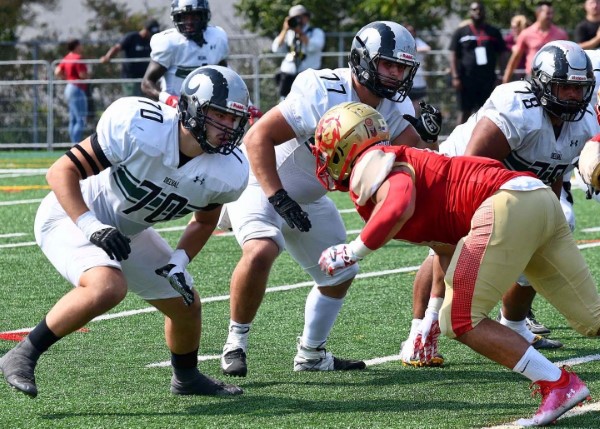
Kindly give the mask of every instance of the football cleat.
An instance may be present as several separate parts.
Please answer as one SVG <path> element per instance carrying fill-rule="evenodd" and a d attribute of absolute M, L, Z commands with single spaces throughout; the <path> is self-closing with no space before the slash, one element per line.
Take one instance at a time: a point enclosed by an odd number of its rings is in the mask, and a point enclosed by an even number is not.
<path fill-rule="evenodd" d="M 536 335 L 532 343 L 533 348 L 538 350 L 545 349 L 555 349 L 563 347 L 563 344 L 559 341 L 546 338 L 540 335 Z"/>
<path fill-rule="evenodd" d="M 237 349 L 228 351 L 226 352 L 224 351 L 221 357 L 221 367 L 224 374 L 230 376 L 246 377 L 247 371 L 246 354 L 242 348 L 237 348 Z"/>
<path fill-rule="evenodd" d="M 403 366 L 422 367 L 442 367 L 444 363 L 444 358 L 441 354 L 436 352 L 432 358 L 430 362 L 422 362 L 413 355 L 409 358 L 402 357 L 401 360 Z M 407 343 L 408 340 L 401 343 L 401 348 L 400 355 L 402 355 L 402 351 Z"/>
<path fill-rule="evenodd" d="M 244 391 L 239 387 L 232 384 L 227 384 L 219 380 L 203 375 L 198 371 L 195 377 L 189 380 L 181 381 L 174 374 L 171 380 L 171 393 L 178 395 L 202 395 L 229 396 L 240 395 Z"/>
<path fill-rule="evenodd" d="M 537 335 L 547 336 L 551 333 L 550 329 L 549 329 L 535 319 L 535 316 L 532 309 L 530 309 L 528 314 L 526 318 L 526 325 L 531 332 Z"/>
<path fill-rule="evenodd" d="M 299 338 L 297 348 L 298 352 L 294 359 L 294 371 L 336 371 L 359 370 L 366 369 L 365 361 L 340 359 L 335 357 L 323 347 L 311 348 L 302 346 Z"/>
<path fill-rule="evenodd" d="M 575 406 L 580 405 L 586 400 L 591 400 L 589 389 L 586 386 L 574 372 L 569 371 L 567 367 L 561 367 L 561 378 L 555 382 L 541 381 L 535 382 L 530 386 L 537 385 L 531 396 L 534 396 L 539 393 L 542 397 L 541 405 L 533 417 L 529 419 L 518 419 L 517 424 L 525 427 L 534 426 L 545 426 L 551 424 L 559 417 Z"/>
<path fill-rule="evenodd" d="M 27 337 L 15 347 L 4 355 L 0 360 L 0 372 L 2 372 L 7 383 L 15 389 L 33 398 L 37 397 L 38 391 L 36 384 L 34 372 L 40 353 L 31 343 Z"/>

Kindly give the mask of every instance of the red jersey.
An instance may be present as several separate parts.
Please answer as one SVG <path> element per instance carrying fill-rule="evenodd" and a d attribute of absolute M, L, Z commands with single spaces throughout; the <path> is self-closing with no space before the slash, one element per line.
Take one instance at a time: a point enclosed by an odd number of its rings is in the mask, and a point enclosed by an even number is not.
<path fill-rule="evenodd" d="M 524 176 L 535 178 L 533 173 L 508 170 L 499 161 L 482 157 L 466 156 L 448 157 L 429 150 L 422 150 L 401 146 L 376 146 L 366 151 L 357 162 L 352 172 L 350 194 L 360 216 L 366 221 L 371 217 L 375 204 L 371 198 L 358 195 L 357 179 L 372 182 L 362 189 L 370 189 L 373 194 L 389 174 L 390 169 L 389 156 L 387 161 L 388 169 L 371 157 L 370 165 L 360 165 L 368 153 L 375 151 L 396 155 L 392 165 L 404 165 L 414 171 L 414 185 L 416 189 L 416 201 L 414 214 L 393 238 L 419 244 L 436 243 L 455 244 L 470 231 L 473 214 L 485 200 L 499 190 L 503 184 L 514 178 Z M 385 204 L 405 204 L 410 194 L 388 196 Z M 382 178 L 382 169 L 388 174 Z M 354 177 L 355 173 L 360 174 L 360 178 Z"/>
<path fill-rule="evenodd" d="M 70 81 L 77 80 L 81 79 L 81 73 L 87 73 L 87 68 L 86 64 L 77 61 L 82 59 L 82 55 L 72 52 L 71 52 L 66 55 L 58 66 L 64 74 L 66 80 Z M 88 90 L 87 89 L 87 84 L 81 83 L 72 83 L 84 91 Z"/>

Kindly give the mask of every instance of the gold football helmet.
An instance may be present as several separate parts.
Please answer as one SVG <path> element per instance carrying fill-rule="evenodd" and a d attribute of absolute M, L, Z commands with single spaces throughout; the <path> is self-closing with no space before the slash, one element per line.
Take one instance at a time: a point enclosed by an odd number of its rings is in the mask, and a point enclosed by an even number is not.
<path fill-rule="evenodd" d="M 318 123 L 315 134 L 315 144 L 313 148 L 313 152 L 316 158 L 316 175 L 323 186 L 329 190 L 336 190 L 347 191 L 349 178 L 356 159 L 367 149 L 376 144 L 389 144 L 389 131 L 388 126 L 382 115 L 375 109 L 365 104 L 357 102 L 346 102 L 333 107 L 324 114 Z"/>

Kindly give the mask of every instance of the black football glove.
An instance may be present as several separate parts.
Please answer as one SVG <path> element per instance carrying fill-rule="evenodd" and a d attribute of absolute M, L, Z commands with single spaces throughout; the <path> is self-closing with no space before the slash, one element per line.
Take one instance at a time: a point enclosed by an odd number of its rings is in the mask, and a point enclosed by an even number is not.
<path fill-rule="evenodd" d="M 303 232 L 307 232 L 312 226 L 307 213 L 303 211 L 299 204 L 289 197 L 288 193 L 284 189 L 280 189 L 272 196 L 267 199 L 273 206 L 276 211 L 287 223 L 292 229 L 296 227 Z"/>
<path fill-rule="evenodd" d="M 112 260 L 122 261 L 127 259 L 131 251 L 130 243 L 130 239 L 113 227 L 109 227 L 107 228 L 101 229 L 93 233 L 90 237 L 90 242 L 104 250 Z"/>
<path fill-rule="evenodd" d="M 421 101 L 419 104 L 421 109 L 421 114 L 419 119 L 407 114 L 403 115 L 403 118 L 407 120 L 415 129 L 420 136 L 422 140 L 428 143 L 434 143 L 436 142 L 441 131 L 442 121 L 442 116 L 440 111 L 434 106 Z"/>
<path fill-rule="evenodd" d="M 192 287 L 187 283 L 191 283 L 191 278 L 189 282 L 185 274 L 185 269 L 175 264 L 170 263 L 155 270 L 156 274 L 167 279 L 169 282 L 172 288 L 182 295 L 185 304 L 189 306 L 193 303 L 195 299 Z"/>
<path fill-rule="evenodd" d="M 600 192 L 600 191 L 595 189 L 592 185 L 587 185 L 586 194 L 586 199 L 592 199 L 594 195 L 598 195 Z"/>

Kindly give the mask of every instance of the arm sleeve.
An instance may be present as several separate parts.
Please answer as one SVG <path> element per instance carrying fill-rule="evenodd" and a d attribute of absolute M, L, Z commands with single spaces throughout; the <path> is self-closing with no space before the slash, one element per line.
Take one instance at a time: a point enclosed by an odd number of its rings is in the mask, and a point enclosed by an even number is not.
<path fill-rule="evenodd" d="M 390 185 L 388 192 L 379 209 L 368 221 L 360 234 L 360 238 L 369 249 L 375 250 L 381 247 L 388 241 L 388 237 L 393 228 L 396 226 L 409 207 L 414 191 L 413 181 L 409 173 L 404 171 L 398 171 L 390 174 L 387 179 Z"/>

